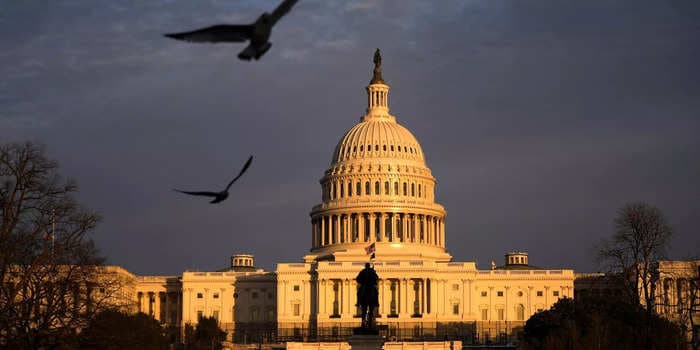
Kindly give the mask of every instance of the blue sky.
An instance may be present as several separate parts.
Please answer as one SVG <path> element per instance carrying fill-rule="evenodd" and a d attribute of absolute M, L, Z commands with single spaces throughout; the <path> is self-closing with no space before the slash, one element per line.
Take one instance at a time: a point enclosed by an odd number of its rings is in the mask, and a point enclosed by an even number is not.
<path fill-rule="evenodd" d="M 177 274 L 186 269 L 214 269 L 226 266 L 231 253 L 254 253 L 258 265 L 272 270 L 277 262 L 297 262 L 310 248 L 309 210 L 320 201 L 320 179 L 341 136 L 359 120 L 365 108 L 364 88 L 371 77 L 373 49 L 382 48 L 384 77 L 391 86 L 390 112 L 419 139 L 438 184 L 436 200 L 447 208 L 447 245 L 456 261 L 475 261 L 482 269 L 511 249 L 526 250 L 535 266 L 597 271 L 593 245 L 612 233 L 616 210 L 627 202 L 644 200 L 663 209 L 675 230 L 668 256 L 674 258 L 698 257 L 700 198 L 700 3 L 694 0 L 660 1 L 465 0 L 461 1 L 301 1 L 273 30 L 271 50 L 258 62 L 241 62 L 235 57 L 243 45 L 196 45 L 165 39 L 162 34 L 219 23 L 251 22 L 277 5 L 276 1 L 95 0 L 89 1 L 0 1 L 0 142 L 32 140 L 46 145 L 50 155 L 61 163 L 63 173 L 80 182 L 80 202 L 99 211 L 104 219 L 93 236 L 108 261 L 140 274 Z M 171 192 L 171 188 L 216 189 L 227 182 L 251 153 L 256 157 L 248 173 L 234 186 L 230 200 L 218 206 Z"/>

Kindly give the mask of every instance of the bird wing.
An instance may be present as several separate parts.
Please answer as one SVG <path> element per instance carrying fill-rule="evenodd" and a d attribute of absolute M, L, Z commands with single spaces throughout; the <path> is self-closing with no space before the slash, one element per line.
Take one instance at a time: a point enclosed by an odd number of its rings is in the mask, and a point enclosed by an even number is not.
<path fill-rule="evenodd" d="M 230 182 L 226 188 L 227 191 L 233 183 L 242 176 L 245 171 L 247 170 L 251 163 L 253 158 L 252 154 L 244 165 L 242 169 L 236 177 Z"/>
<path fill-rule="evenodd" d="M 270 16 L 271 24 L 272 25 L 273 25 L 283 16 L 289 12 L 292 7 L 298 0 L 283 0 L 275 9 Z"/>
<path fill-rule="evenodd" d="M 253 29 L 253 25 L 216 25 L 188 32 L 165 34 L 166 37 L 192 42 L 242 42 L 249 39 L 252 35 Z"/>
<path fill-rule="evenodd" d="M 220 194 L 216 192 L 200 191 L 184 191 L 176 189 L 173 190 L 175 191 L 190 195 L 201 196 L 216 197 Z"/>

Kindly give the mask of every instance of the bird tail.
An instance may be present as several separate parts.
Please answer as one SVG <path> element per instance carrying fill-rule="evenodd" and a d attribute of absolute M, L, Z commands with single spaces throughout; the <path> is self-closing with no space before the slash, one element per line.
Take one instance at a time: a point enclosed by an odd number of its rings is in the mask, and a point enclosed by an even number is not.
<path fill-rule="evenodd" d="M 250 44 L 242 51 L 238 54 L 238 58 L 242 60 L 250 61 L 252 58 L 256 56 L 256 50 L 252 44 Z"/>

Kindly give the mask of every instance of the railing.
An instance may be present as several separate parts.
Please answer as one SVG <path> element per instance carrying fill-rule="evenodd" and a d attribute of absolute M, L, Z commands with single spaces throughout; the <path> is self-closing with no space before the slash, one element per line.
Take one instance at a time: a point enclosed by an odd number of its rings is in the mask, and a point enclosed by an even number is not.
<path fill-rule="evenodd" d="M 504 344 L 517 342 L 518 334 L 522 329 L 524 322 L 520 321 L 475 321 L 471 322 L 452 322 L 448 323 L 430 322 L 393 322 L 379 323 L 377 327 L 381 336 L 388 341 L 450 341 L 457 340 L 462 341 L 464 345 L 475 344 Z M 294 341 L 299 342 L 332 342 L 347 341 L 347 338 L 353 334 L 353 330 L 361 324 L 357 322 L 339 322 L 331 323 L 327 322 L 321 323 L 314 327 L 310 327 L 308 323 L 280 325 L 275 331 L 274 338 L 278 342 Z M 252 340 L 257 339 L 255 334 L 249 332 L 244 338 Z M 248 328 L 248 332 L 253 330 Z"/>

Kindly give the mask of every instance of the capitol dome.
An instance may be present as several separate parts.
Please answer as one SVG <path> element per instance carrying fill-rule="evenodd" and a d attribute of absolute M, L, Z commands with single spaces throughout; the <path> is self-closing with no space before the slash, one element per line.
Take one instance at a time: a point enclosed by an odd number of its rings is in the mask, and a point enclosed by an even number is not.
<path fill-rule="evenodd" d="M 433 259 L 439 261 L 448 261 L 452 258 L 445 250 L 444 221 L 446 214 L 445 208 L 434 201 L 435 179 L 426 164 L 422 148 L 413 134 L 397 122 L 396 117 L 389 113 L 388 97 L 389 87 L 381 76 L 381 57 L 377 49 L 373 77 L 367 89 L 367 111 L 360 121 L 345 133 L 335 148 L 330 166 L 320 181 L 322 188 L 322 202 L 314 207 L 310 213 L 312 225 L 312 249 L 306 260 L 356 260 L 369 259 L 367 251 L 373 251 L 377 260 Z"/>
<path fill-rule="evenodd" d="M 423 153 L 419 143 L 410 131 L 396 122 L 394 116 L 380 116 L 370 115 L 362 118 L 361 122 L 352 127 L 343 137 L 336 147 L 332 164 L 338 164 L 344 162 L 349 162 L 360 159 L 385 158 L 401 159 L 424 163 Z"/>

